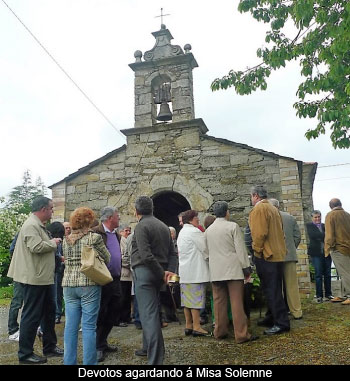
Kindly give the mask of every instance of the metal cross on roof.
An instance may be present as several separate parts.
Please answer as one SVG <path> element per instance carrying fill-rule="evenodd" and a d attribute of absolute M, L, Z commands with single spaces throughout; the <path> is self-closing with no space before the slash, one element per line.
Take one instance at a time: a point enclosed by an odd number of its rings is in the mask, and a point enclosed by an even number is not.
<path fill-rule="evenodd" d="M 156 18 L 160 17 L 161 19 L 161 26 L 163 23 L 163 17 L 171 15 L 169 14 L 163 14 L 163 8 L 161 8 L 161 15 L 157 16 L 154 17 Z"/>

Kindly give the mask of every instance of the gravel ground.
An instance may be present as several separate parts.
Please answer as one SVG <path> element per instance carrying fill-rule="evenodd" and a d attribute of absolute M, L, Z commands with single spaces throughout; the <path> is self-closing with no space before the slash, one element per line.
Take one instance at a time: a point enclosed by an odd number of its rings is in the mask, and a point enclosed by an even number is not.
<path fill-rule="evenodd" d="M 178 314 L 182 323 L 170 323 L 168 327 L 163 329 L 166 351 L 165 364 L 170 365 L 290 365 L 294 364 L 305 365 L 318 364 L 326 365 L 345 364 L 350 365 L 350 344 L 348 340 L 350 333 L 350 306 L 342 306 L 341 304 L 328 302 L 316 305 L 312 300 L 304 300 L 303 304 L 304 318 L 300 320 L 291 320 L 291 332 L 273 337 L 268 337 L 263 335 L 264 328 L 257 327 L 256 323 L 259 317 L 259 311 L 253 311 L 251 318 L 251 331 L 261 337 L 258 341 L 240 345 L 235 344 L 232 334 L 225 340 L 216 340 L 210 337 L 184 337 L 184 318 L 182 313 Z M 109 354 L 103 364 L 108 365 L 143 365 L 147 361 L 134 355 L 134 350 L 141 348 L 142 336 L 142 331 L 136 329 L 132 324 L 125 328 L 119 327 L 114 327 L 110 336 L 110 343 L 118 346 L 119 352 Z M 7 321 L 8 307 L 0 307 L 0 364 L 18 364 L 17 354 L 18 343 L 9 341 L 7 333 Z M 63 347 L 63 339 L 64 321 L 56 327 L 59 347 Z M 62 358 L 48 358 L 48 364 L 62 365 Z M 41 355 L 41 343 L 36 338 L 35 347 L 35 352 Z M 80 340 L 79 353 L 80 362 L 82 357 Z M 211 330 L 211 323 L 204 327 Z"/>

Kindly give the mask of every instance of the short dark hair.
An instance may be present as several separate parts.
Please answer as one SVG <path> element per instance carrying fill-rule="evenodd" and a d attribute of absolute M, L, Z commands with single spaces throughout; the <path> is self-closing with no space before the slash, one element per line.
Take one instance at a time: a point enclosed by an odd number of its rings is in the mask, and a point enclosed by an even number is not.
<path fill-rule="evenodd" d="M 188 210 L 182 213 L 182 220 L 183 224 L 189 224 L 194 218 L 198 216 L 198 212 L 194 210 Z"/>
<path fill-rule="evenodd" d="M 32 204 L 31 209 L 33 213 L 36 212 L 40 211 L 43 208 L 48 207 L 49 204 L 52 200 L 44 196 L 37 196 L 32 202 Z"/>
<path fill-rule="evenodd" d="M 60 222 L 56 221 L 52 223 L 47 227 L 53 238 L 59 238 L 63 239 L 63 238 L 65 234 L 65 230 L 64 225 Z"/>
<path fill-rule="evenodd" d="M 226 216 L 228 209 L 228 203 L 225 201 L 217 201 L 213 206 L 213 211 L 216 217 L 221 218 Z"/>
<path fill-rule="evenodd" d="M 251 195 L 257 194 L 261 199 L 266 199 L 267 197 L 267 191 L 265 187 L 261 185 L 256 185 L 251 188 Z"/>
<path fill-rule="evenodd" d="M 141 196 L 137 198 L 135 202 L 135 206 L 136 212 L 140 215 L 152 215 L 153 213 L 153 201 L 150 197 L 146 196 Z"/>

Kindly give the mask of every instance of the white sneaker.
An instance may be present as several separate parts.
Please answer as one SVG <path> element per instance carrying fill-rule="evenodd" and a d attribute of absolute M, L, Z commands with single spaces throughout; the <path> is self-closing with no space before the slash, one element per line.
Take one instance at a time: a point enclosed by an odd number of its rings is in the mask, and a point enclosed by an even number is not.
<path fill-rule="evenodd" d="M 9 335 L 9 340 L 13 341 L 17 341 L 18 343 L 19 339 L 19 332 L 20 334 L 19 329 L 18 331 L 11 335 Z"/>

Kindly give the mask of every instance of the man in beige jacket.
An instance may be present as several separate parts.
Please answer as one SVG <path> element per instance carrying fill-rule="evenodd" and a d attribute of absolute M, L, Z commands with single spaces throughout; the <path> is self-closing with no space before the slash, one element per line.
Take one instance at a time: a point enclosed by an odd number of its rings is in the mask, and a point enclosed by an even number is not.
<path fill-rule="evenodd" d="M 49 234 L 44 225 L 52 216 L 53 208 L 52 200 L 41 195 L 32 202 L 32 213 L 24 223 L 19 233 L 8 273 L 9 277 L 22 284 L 23 290 L 24 305 L 21 317 L 18 355 L 20 364 L 38 364 L 47 362 L 46 358 L 34 354 L 33 347 L 36 335 L 37 329 L 40 324 L 43 332 L 43 355 L 48 357 L 63 356 L 63 350 L 57 347 L 57 338 L 55 332 L 55 315 L 54 282 L 55 256 L 56 248 L 61 239 L 57 238 L 51 239 Z"/>
<path fill-rule="evenodd" d="M 327 214 L 325 221 L 325 244 L 324 248 L 326 257 L 330 255 L 341 278 L 342 284 L 342 297 L 337 297 L 331 300 L 333 302 L 342 302 L 342 305 L 350 305 L 350 214 L 344 211 L 341 201 L 335 197 L 328 203 L 332 211 Z"/>
<path fill-rule="evenodd" d="M 283 298 L 282 291 L 283 265 L 286 253 L 286 248 L 281 217 L 277 209 L 268 202 L 266 189 L 262 186 L 254 186 L 251 191 L 251 200 L 253 207 L 249 215 L 249 223 L 252 239 L 252 247 L 254 251 L 254 260 L 259 278 L 268 304 L 268 313 L 263 321 L 257 324 L 269 327 L 264 333 L 268 335 L 274 335 L 291 330 L 286 306 Z"/>
<path fill-rule="evenodd" d="M 230 301 L 234 325 L 235 340 L 239 344 L 255 340 L 259 337 L 253 336 L 248 332 L 248 327 L 247 318 L 244 311 L 243 301 L 244 289 L 244 280 L 250 278 L 251 269 L 249 259 L 240 227 L 234 222 L 229 221 L 230 216 L 227 202 L 219 201 L 214 204 L 213 209 L 216 219 L 208 228 L 205 232 L 206 242 L 209 254 L 209 267 L 213 293 L 215 324 L 214 337 L 219 339 L 227 336 L 229 324 L 227 310 L 227 302 Z"/>

